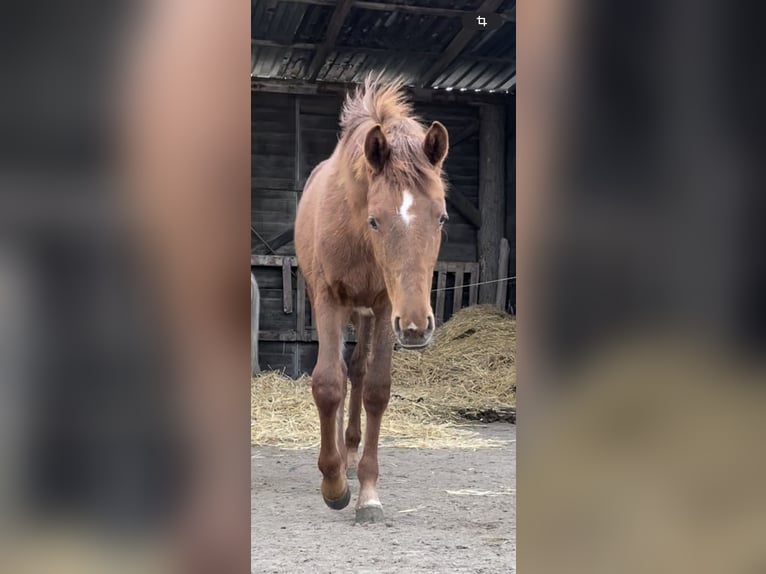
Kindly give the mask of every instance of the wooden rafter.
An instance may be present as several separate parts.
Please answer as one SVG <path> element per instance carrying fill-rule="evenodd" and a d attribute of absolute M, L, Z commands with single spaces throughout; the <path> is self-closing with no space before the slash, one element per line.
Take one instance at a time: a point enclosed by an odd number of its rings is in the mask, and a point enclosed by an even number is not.
<path fill-rule="evenodd" d="M 328 56 L 335 46 L 338 35 L 345 20 L 353 4 L 353 0 L 338 0 L 327 28 L 327 35 L 324 43 L 317 49 L 309 66 L 309 72 L 308 74 L 310 81 L 315 81 L 320 71 Z"/>
<path fill-rule="evenodd" d="M 440 56 L 440 52 L 415 51 L 407 50 L 398 50 L 378 48 L 337 45 L 333 49 L 340 51 L 352 51 L 357 53 L 391 55 L 399 55 L 414 58 L 412 59 L 425 58 L 436 58 Z M 253 38 L 251 41 L 251 46 L 262 47 L 269 47 L 286 48 L 296 50 L 315 50 L 323 45 L 318 43 L 281 43 L 273 41 Z M 464 59 L 473 62 L 492 63 L 511 64 L 515 61 L 511 58 L 483 56 L 472 56 Z"/>
<path fill-rule="evenodd" d="M 454 62 L 460 55 L 473 38 L 480 30 L 464 27 L 453 39 L 447 47 L 442 55 L 425 75 L 421 82 L 422 87 L 428 86 Z M 479 13 L 494 13 L 501 4 L 503 0 L 485 0 L 476 12 Z"/>
<path fill-rule="evenodd" d="M 474 14 L 476 11 L 445 8 L 419 6 L 399 4 L 361 0 L 353 1 L 353 6 L 364 9 L 400 13 L 408 13 L 453 18 L 461 18 L 466 14 Z M 336 6 L 336 0 L 284 0 L 282 1 L 293 3 L 307 4 L 321 6 Z M 498 15 L 505 21 L 516 22 L 515 7 L 507 13 Z"/>
<path fill-rule="evenodd" d="M 264 92 L 290 94 L 303 94 L 308 95 L 321 94 L 343 96 L 356 87 L 354 83 L 331 82 L 309 82 L 305 80 L 251 77 L 251 90 L 255 92 Z M 500 92 L 495 93 L 467 91 L 467 92 L 439 90 L 424 88 L 407 87 L 406 89 L 415 101 L 448 103 L 453 102 L 463 102 L 469 105 L 475 105 L 481 102 L 492 103 L 507 103 L 507 95 Z"/>
<path fill-rule="evenodd" d="M 414 14 L 456 18 L 461 18 L 466 14 L 474 14 L 476 11 L 471 11 L 455 9 L 415 6 L 399 4 L 389 4 L 380 2 L 362 1 L 356 1 L 353 6 L 365 9 L 385 11 L 401 13 L 410 13 Z M 515 21 L 515 14 L 513 17 L 504 15 L 498 15 L 504 20 Z"/>
<path fill-rule="evenodd" d="M 264 39 L 251 38 L 251 46 L 286 48 L 298 50 L 314 50 L 321 44 L 313 43 L 292 43 L 286 44 Z"/>

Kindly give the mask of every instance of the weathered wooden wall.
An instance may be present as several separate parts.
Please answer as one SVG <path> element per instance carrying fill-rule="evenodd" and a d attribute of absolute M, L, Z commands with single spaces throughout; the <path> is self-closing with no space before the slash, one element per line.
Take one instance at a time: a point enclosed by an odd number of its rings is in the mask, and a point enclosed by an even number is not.
<path fill-rule="evenodd" d="M 506 130 L 505 141 L 506 149 L 505 172 L 505 182 L 506 196 L 505 207 L 506 211 L 505 236 L 509 243 L 510 251 L 510 259 L 508 272 L 510 277 L 515 277 L 516 273 L 516 153 L 516 123 L 515 110 L 514 106 L 507 106 L 506 111 Z M 514 314 L 516 309 L 516 281 L 508 281 L 506 308 Z"/>
<path fill-rule="evenodd" d="M 253 253 L 294 254 L 293 242 L 281 243 L 281 234 L 291 229 L 303 184 L 314 167 L 332 153 L 338 137 L 338 119 L 342 101 L 339 97 L 278 94 L 253 92 L 252 104 L 251 220 L 253 229 L 251 237 Z M 452 194 L 462 196 L 478 214 L 478 132 L 474 131 L 451 148 L 445 167 Z M 451 202 L 448 206 L 450 219 L 439 259 L 453 261 L 477 261 L 476 243 L 477 229 Z M 426 121 L 439 120 L 447 126 L 453 138 L 469 132 L 478 120 L 478 109 L 470 106 L 449 106 L 429 104 L 415 107 Z"/>
<path fill-rule="evenodd" d="M 312 169 L 331 154 L 339 136 L 338 121 L 342 100 L 341 96 L 281 94 L 253 91 L 252 97 L 251 226 L 252 254 L 293 255 L 292 227 L 302 188 Z M 450 135 L 450 150 L 445 166 L 449 187 L 448 211 L 450 218 L 439 257 L 440 261 L 478 262 L 478 227 L 484 212 L 479 202 L 480 174 L 480 107 L 466 103 L 415 103 L 416 110 L 426 122 L 439 120 L 448 128 Z M 261 299 L 260 330 L 273 332 L 294 328 L 295 315 L 284 312 L 281 268 L 255 268 Z M 283 368 L 292 376 L 312 369 L 316 356 L 316 342 L 262 341 L 259 346 L 260 368 Z M 511 181 L 508 164 L 515 156 L 506 146 L 497 155 L 505 159 L 504 176 L 499 177 L 497 193 L 506 194 L 499 213 L 491 212 L 492 216 L 500 221 L 511 247 L 511 269 L 515 275 L 515 178 Z M 445 317 L 449 317 L 453 306 L 453 291 L 444 292 Z M 297 277 L 292 277 L 292 310 L 297 308 Z M 515 306 L 515 284 L 508 284 L 508 300 Z M 447 276 L 445 287 L 454 287 L 455 277 Z M 507 106 L 505 116 L 513 118 L 513 107 Z M 462 304 L 468 305 L 467 289 Z M 434 292 L 434 309 L 439 303 Z M 503 233 L 502 228 L 498 233 L 498 242 Z"/>

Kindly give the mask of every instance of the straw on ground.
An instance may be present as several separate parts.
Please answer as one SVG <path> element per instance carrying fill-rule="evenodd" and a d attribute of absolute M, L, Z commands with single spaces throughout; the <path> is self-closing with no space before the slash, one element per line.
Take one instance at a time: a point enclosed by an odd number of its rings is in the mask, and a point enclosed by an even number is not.
<path fill-rule="evenodd" d="M 515 408 L 515 319 L 491 306 L 474 306 L 462 310 L 436 331 L 433 345 L 423 351 L 398 350 L 394 354 L 392 376 L 392 395 L 381 431 L 381 445 L 417 448 L 477 448 L 501 446 L 501 441 L 486 439 L 473 430 L 458 414 L 460 409 L 482 410 Z M 253 445 L 272 445 L 287 448 L 313 448 L 319 445 L 319 424 L 311 393 L 310 378 L 306 376 L 293 380 L 279 372 L 267 371 L 254 378 L 251 387 L 251 441 Z"/>

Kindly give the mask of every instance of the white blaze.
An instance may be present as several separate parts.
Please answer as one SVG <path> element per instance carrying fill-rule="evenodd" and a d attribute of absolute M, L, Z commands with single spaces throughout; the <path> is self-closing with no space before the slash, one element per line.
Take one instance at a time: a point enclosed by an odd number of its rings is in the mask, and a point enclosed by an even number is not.
<path fill-rule="evenodd" d="M 409 212 L 414 200 L 412 194 L 408 190 L 404 190 L 402 196 L 403 198 L 402 203 L 398 211 L 400 216 L 405 223 L 408 226 L 414 216 Z"/>

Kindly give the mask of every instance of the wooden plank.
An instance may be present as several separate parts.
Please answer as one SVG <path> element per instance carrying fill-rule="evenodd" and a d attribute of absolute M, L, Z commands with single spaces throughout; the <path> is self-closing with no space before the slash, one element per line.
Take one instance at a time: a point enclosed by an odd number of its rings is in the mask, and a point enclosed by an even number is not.
<path fill-rule="evenodd" d="M 297 340 L 297 333 L 293 330 L 259 330 L 259 341 L 269 341 L 292 342 Z"/>
<path fill-rule="evenodd" d="M 297 266 L 297 259 L 293 256 L 271 255 L 262 255 L 256 254 L 251 256 L 251 266 L 266 266 L 281 267 L 283 264 L 283 260 L 287 259 L 293 267 Z"/>
<path fill-rule="evenodd" d="M 362 0 L 354 1 L 354 6 L 360 8 L 368 10 L 375 10 L 399 13 L 407 13 L 452 18 L 462 18 L 465 14 L 472 13 L 466 11 L 454 9 L 431 7 L 413 6 L 401 4 L 395 4 Z"/>
<path fill-rule="evenodd" d="M 469 44 L 476 34 L 480 33 L 481 30 L 465 27 L 460 30 L 447 47 L 442 55 L 434 64 L 425 75 L 419 84 L 423 87 L 428 86 L 437 78 L 458 58 L 461 53 Z M 494 12 L 501 4 L 503 0 L 484 0 L 481 5 L 476 11 L 478 13 Z"/>
<path fill-rule="evenodd" d="M 461 143 L 468 140 L 479 131 L 479 123 L 473 123 L 459 133 L 453 138 L 451 138 L 449 143 L 450 147 L 450 151 Z"/>
<path fill-rule="evenodd" d="M 281 190 L 290 191 L 300 191 L 295 189 L 293 178 L 278 178 L 254 176 L 256 177 L 251 177 L 251 189 Z"/>
<path fill-rule="evenodd" d="M 505 107 L 488 105 L 480 108 L 480 137 L 479 204 L 482 215 L 482 224 L 478 231 L 478 257 L 481 267 L 480 280 L 484 283 L 479 290 L 479 303 L 495 304 L 496 300 L 500 243 L 505 223 Z"/>
<path fill-rule="evenodd" d="M 318 44 L 310 43 L 282 43 L 268 40 L 251 38 L 251 46 L 265 47 L 288 48 L 296 50 L 314 50 Z"/>
<path fill-rule="evenodd" d="M 251 376 L 260 372 L 259 362 L 258 345 L 260 310 L 260 296 L 257 281 L 253 273 L 251 271 Z"/>
<path fill-rule="evenodd" d="M 438 261 L 436 267 L 436 271 L 444 271 L 454 273 L 456 273 L 465 269 L 465 265 L 463 262 L 445 261 Z"/>
<path fill-rule="evenodd" d="M 480 212 L 466 196 L 456 189 L 450 189 L 446 198 L 449 203 L 474 226 L 478 228 L 482 225 L 482 217 Z"/>
<path fill-rule="evenodd" d="M 352 6 L 368 10 L 415 14 L 449 18 L 461 18 L 466 14 L 475 14 L 475 11 L 470 11 L 448 8 L 409 5 L 394 3 L 379 2 L 363 0 L 355 0 Z M 287 0 L 291 3 L 296 3 L 320 6 L 334 6 L 337 0 Z M 516 22 L 515 6 L 510 12 L 498 15 L 504 21 Z"/>
<path fill-rule="evenodd" d="M 267 240 L 269 245 L 272 249 L 276 250 L 289 243 L 293 241 L 294 237 L 294 228 L 292 224 L 274 236 Z"/>
<path fill-rule="evenodd" d="M 463 293 L 464 271 L 464 266 L 461 265 L 459 269 L 456 270 L 455 277 L 455 285 L 452 310 L 453 314 L 462 308 L 462 303 Z"/>
<path fill-rule="evenodd" d="M 305 280 L 299 268 L 297 271 L 297 287 L 296 302 L 297 324 L 297 332 L 301 340 L 307 340 L 306 327 L 306 297 Z"/>
<path fill-rule="evenodd" d="M 296 95 L 294 98 L 294 180 L 294 184 L 296 189 L 303 187 L 302 183 L 301 166 L 301 138 L 300 105 L 300 96 Z"/>
<path fill-rule="evenodd" d="M 446 272 L 440 271 L 437 277 L 437 286 L 436 309 L 436 324 L 439 325 L 443 324 L 444 318 L 445 305 L 446 289 L 445 291 L 446 283 Z"/>
<path fill-rule="evenodd" d="M 338 0 L 327 28 L 327 32 L 325 42 L 315 52 L 311 62 L 308 68 L 308 77 L 311 82 L 316 81 L 319 73 L 328 56 L 334 48 L 338 35 L 345 20 L 353 4 L 353 0 Z"/>
<path fill-rule="evenodd" d="M 510 246 L 508 240 L 503 237 L 500 243 L 500 249 L 498 279 L 504 279 L 508 277 L 508 272 L 510 252 Z M 496 305 L 505 311 L 505 304 L 507 295 L 508 281 L 499 281 L 498 284 L 496 299 Z"/>
<path fill-rule="evenodd" d="M 251 82 L 251 91 L 257 93 L 284 94 L 331 95 L 344 97 L 351 90 L 355 88 L 358 84 L 337 82 L 313 82 L 296 79 L 262 78 L 252 77 Z M 490 93 L 486 92 L 461 92 L 457 90 L 448 91 L 425 88 L 406 87 L 405 91 L 415 102 L 438 103 L 442 104 L 457 103 L 473 107 L 481 102 L 488 103 L 506 104 L 513 101 L 513 97 L 503 92 Z"/>
<path fill-rule="evenodd" d="M 441 247 L 440 256 L 455 261 L 471 262 L 476 260 L 477 255 L 475 242 L 470 244 L 458 244 L 450 241 Z"/>
<path fill-rule="evenodd" d="M 476 284 L 479 279 L 479 273 L 478 264 L 473 264 L 471 267 L 469 279 L 469 306 L 477 304 L 478 298 L 478 287 Z"/>
<path fill-rule="evenodd" d="M 300 375 L 300 344 L 296 341 L 292 347 L 292 364 L 293 370 L 291 376 L 295 378 Z"/>
<path fill-rule="evenodd" d="M 289 258 L 283 258 L 282 271 L 282 278 L 283 284 L 282 288 L 283 294 L 283 310 L 285 314 L 292 314 L 293 310 L 292 293 L 292 275 L 290 262 Z"/>

